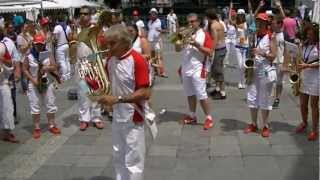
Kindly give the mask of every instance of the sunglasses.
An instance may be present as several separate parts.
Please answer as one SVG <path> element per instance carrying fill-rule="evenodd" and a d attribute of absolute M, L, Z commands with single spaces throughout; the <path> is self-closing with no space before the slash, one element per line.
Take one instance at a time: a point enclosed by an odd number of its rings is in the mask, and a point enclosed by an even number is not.
<path fill-rule="evenodd" d="M 196 20 L 192 20 L 188 21 L 188 23 L 193 23 L 198 21 Z"/>
<path fill-rule="evenodd" d="M 81 12 L 78 14 L 83 15 L 89 15 L 89 13 L 87 12 Z"/>

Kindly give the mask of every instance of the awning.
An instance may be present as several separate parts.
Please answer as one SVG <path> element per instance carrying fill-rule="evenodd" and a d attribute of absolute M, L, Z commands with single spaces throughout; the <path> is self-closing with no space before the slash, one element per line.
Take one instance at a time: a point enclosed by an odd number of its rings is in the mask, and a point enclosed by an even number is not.
<path fill-rule="evenodd" d="M 11 2 L 7 0 L 0 0 L 0 13 L 6 13 L 23 12 L 30 11 L 33 9 L 40 9 L 41 7 L 41 0 L 23 0 Z M 97 3 L 84 0 L 43 0 L 42 3 L 42 8 L 46 10 L 55 9 L 62 9 L 79 8 L 84 5 L 92 7 L 100 7 L 101 5 Z"/>

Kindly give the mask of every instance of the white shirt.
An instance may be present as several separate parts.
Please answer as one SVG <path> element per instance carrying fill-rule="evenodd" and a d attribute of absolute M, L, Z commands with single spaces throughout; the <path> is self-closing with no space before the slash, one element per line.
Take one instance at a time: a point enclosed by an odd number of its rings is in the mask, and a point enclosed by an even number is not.
<path fill-rule="evenodd" d="M 127 96 L 132 94 L 133 92 L 142 87 L 149 87 L 149 78 L 148 71 L 149 73 L 148 65 L 147 61 L 138 53 L 131 48 L 128 52 L 119 59 L 119 58 L 112 56 L 107 62 L 107 72 L 109 79 L 111 83 L 111 92 L 113 96 Z M 136 111 L 134 106 L 130 103 L 118 103 L 113 105 L 113 120 L 117 122 L 126 122 L 130 121 L 139 122 L 143 121 L 143 117 Z M 141 112 L 144 112 L 144 107 L 146 102 L 143 101 L 136 105 L 141 108 Z"/>
<path fill-rule="evenodd" d="M 318 49 L 317 45 L 309 45 L 307 46 L 302 48 L 302 57 L 304 62 L 310 64 L 314 64 L 319 63 L 319 49 Z M 319 68 L 307 68 L 302 71 L 302 81 L 304 81 L 304 84 L 310 84 L 319 83 L 319 76 L 320 78 Z M 315 60 L 318 60 L 317 62 L 311 63 Z"/>
<path fill-rule="evenodd" d="M 57 39 L 57 46 L 60 46 L 68 43 L 67 36 L 70 32 L 71 34 L 71 30 L 69 26 L 68 25 L 65 31 L 67 32 L 64 32 L 63 27 L 60 25 L 56 25 L 54 28 L 53 34 L 54 34 Z"/>
<path fill-rule="evenodd" d="M 284 45 L 285 43 L 284 36 L 283 32 L 278 32 L 280 33 L 275 33 L 276 40 L 277 44 L 277 54 L 276 58 L 274 62 L 278 64 L 279 64 L 283 63 L 284 59 Z"/>
<path fill-rule="evenodd" d="M 27 47 L 30 42 L 32 41 L 32 37 L 28 34 L 25 35 L 21 33 L 17 36 L 17 44 L 18 48 L 23 47 L 21 48 Z M 20 52 L 21 55 L 24 56 L 29 53 L 29 49 L 30 50 L 29 48 L 25 53 Z"/>
<path fill-rule="evenodd" d="M 181 71 L 182 75 L 191 76 L 202 69 L 204 60 L 205 60 L 206 56 L 195 47 L 190 45 L 189 45 L 180 53 L 182 54 Z M 199 29 L 193 36 L 193 37 L 197 43 L 198 43 L 202 46 L 213 49 L 212 48 L 212 40 L 209 34 L 205 33 L 203 29 Z"/>
<path fill-rule="evenodd" d="M 148 26 L 149 29 L 148 34 L 148 41 L 151 42 L 158 42 L 160 38 L 160 32 L 159 32 L 161 29 L 161 22 L 159 18 L 154 21 L 150 20 L 149 19 Z"/>
<path fill-rule="evenodd" d="M 21 62 L 21 59 L 20 54 L 17 49 L 14 42 L 9 38 L 8 37 L 4 37 L 2 41 L 5 45 L 8 51 L 11 56 L 13 62 Z"/>
<path fill-rule="evenodd" d="M 176 25 L 177 17 L 175 13 L 171 13 L 173 14 L 169 13 L 167 16 L 168 25 Z"/>

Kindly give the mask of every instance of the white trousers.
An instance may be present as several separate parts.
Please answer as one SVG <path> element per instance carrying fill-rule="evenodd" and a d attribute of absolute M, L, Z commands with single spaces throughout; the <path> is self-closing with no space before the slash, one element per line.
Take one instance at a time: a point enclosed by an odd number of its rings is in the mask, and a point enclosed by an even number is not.
<path fill-rule="evenodd" d="M 56 60 L 59 67 L 59 69 L 60 75 L 63 81 L 69 80 L 71 77 L 71 71 L 69 57 L 69 48 L 68 44 L 63 44 L 65 45 L 58 46 L 56 50 Z"/>
<path fill-rule="evenodd" d="M 175 24 L 168 22 L 169 31 L 169 35 L 170 34 L 176 33 L 176 24 Z"/>
<path fill-rule="evenodd" d="M 15 126 L 14 124 L 13 109 L 13 104 L 11 96 L 11 89 L 8 84 L 4 84 L 0 85 L 0 128 L 4 129 L 13 130 Z"/>
<path fill-rule="evenodd" d="M 90 122 L 90 121 L 94 122 L 98 122 L 102 121 L 101 112 L 101 107 L 97 102 L 93 102 L 89 99 L 85 93 L 79 90 L 78 92 L 79 96 L 79 120 L 83 122 Z M 79 88 L 80 90 L 80 87 Z"/>
<path fill-rule="evenodd" d="M 240 74 L 239 75 L 239 81 L 238 81 L 241 85 L 245 85 L 245 73 L 244 73 L 245 71 L 244 64 L 246 60 L 247 56 L 247 49 L 245 48 L 236 48 L 236 54 L 238 66 Z"/>
<path fill-rule="evenodd" d="M 56 95 L 55 97 L 54 87 L 52 83 L 49 85 L 46 92 L 42 94 L 39 94 L 38 90 L 34 86 L 32 83 L 29 83 L 28 86 L 27 94 L 29 102 L 30 110 L 31 114 L 40 114 L 41 110 L 41 104 L 45 104 L 47 113 L 56 113 L 58 109 L 55 103 Z"/>
<path fill-rule="evenodd" d="M 255 77 L 253 83 L 247 87 L 247 99 L 248 107 L 251 108 L 257 108 L 265 110 L 272 110 L 272 102 L 273 104 L 272 92 L 273 82 L 267 82 L 267 78 L 265 77 Z"/>
<path fill-rule="evenodd" d="M 116 174 L 116 180 L 143 180 L 144 171 L 145 149 L 145 141 L 144 126 L 143 124 L 139 125 L 134 124 L 133 121 L 125 122 L 119 122 L 115 119 L 113 119 L 112 126 L 112 132 L 113 154 L 113 161 Z"/>

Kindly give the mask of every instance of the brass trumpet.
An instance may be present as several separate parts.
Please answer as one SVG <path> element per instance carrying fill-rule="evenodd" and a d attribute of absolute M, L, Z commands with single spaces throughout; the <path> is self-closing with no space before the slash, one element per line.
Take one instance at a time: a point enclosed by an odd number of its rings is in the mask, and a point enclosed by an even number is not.
<path fill-rule="evenodd" d="M 189 44 L 192 40 L 192 35 L 195 33 L 196 29 L 190 26 L 186 28 L 180 28 L 178 32 L 173 34 L 169 37 L 169 41 L 176 46 L 175 47 L 176 52 L 180 52 L 183 48 L 184 47 Z"/>

